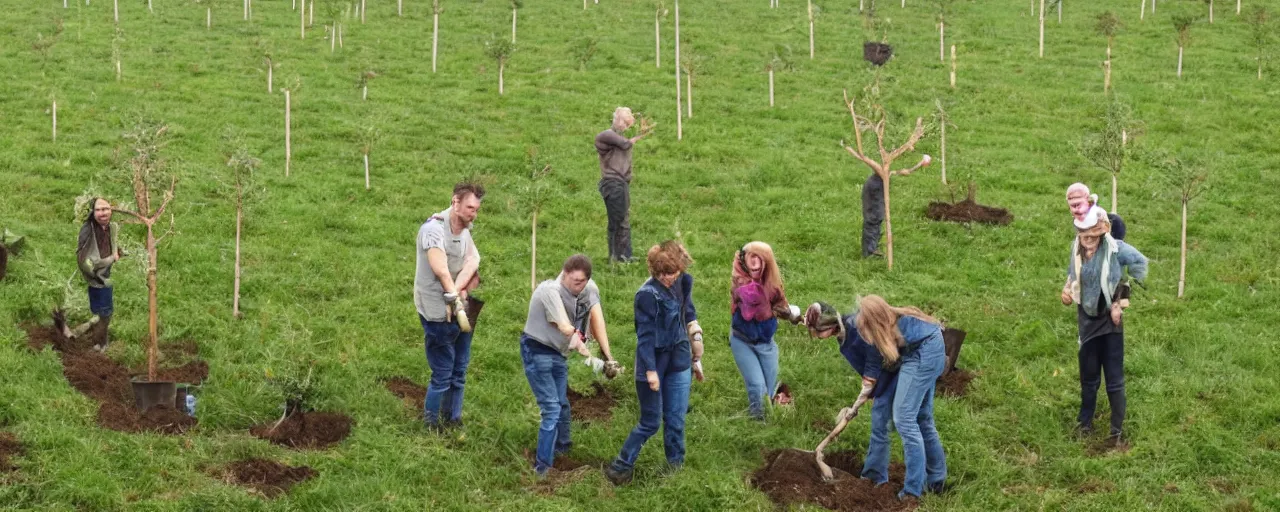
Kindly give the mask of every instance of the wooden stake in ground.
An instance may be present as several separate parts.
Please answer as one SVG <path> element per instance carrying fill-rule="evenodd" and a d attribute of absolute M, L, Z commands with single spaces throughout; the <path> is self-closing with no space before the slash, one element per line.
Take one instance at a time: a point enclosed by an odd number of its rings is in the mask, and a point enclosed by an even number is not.
<path fill-rule="evenodd" d="M 122 77 L 122 45 L 125 40 L 123 29 L 117 25 L 113 34 L 112 47 L 112 58 L 114 62 L 116 74 L 116 81 L 121 81 Z"/>
<path fill-rule="evenodd" d="M 274 91 L 273 84 L 273 72 L 274 64 L 270 55 L 266 55 L 265 58 L 265 63 L 267 70 L 267 77 L 268 93 L 272 95 Z"/>
<path fill-rule="evenodd" d="M 949 117 L 943 106 L 941 100 L 934 100 L 938 110 L 938 118 L 940 130 L 940 152 L 941 180 L 942 184 L 947 185 L 947 167 L 946 130 L 950 121 Z"/>
<path fill-rule="evenodd" d="M 813 60 L 815 55 L 814 40 L 814 9 L 812 0 L 808 0 L 808 12 L 809 34 L 809 55 L 811 60 Z"/>
<path fill-rule="evenodd" d="M 307 17 L 307 26 L 314 26 L 314 12 L 315 0 L 312 0 L 309 4 L 308 12 Z"/>
<path fill-rule="evenodd" d="M 1140 21 L 1145 20 L 1146 4 L 1146 0 L 1140 0 L 1140 4 L 1141 8 L 1140 13 Z"/>
<path fill-rule="evenodd" d="M 365 24 L 366 4 L 366 0 L 360 0 L 360 20 L 361 24 Z"/>
<path fill-rule="evenodd" d="M 938 25 L 939 27 L 939 38 L 940 62 L 945 62 L 945 21 L 940 21 Z"/>
<path fill-rule="evenodd" d="M 113 0 L 113 9 L 114 21 L 117 25 L 119 23 L 118 0 Z"/>
<path fill-rule="evenodd" d="M 655 11 L 655 67 L 660 69 L 660 19 L 666 16 L 668 12 L 663 1 L 658 1 Z"/>
<path fill-rule="evenodd" d="M 291 164 L 291 91 L 288 89 L 282 89 L 284 94 L 285 104 L 285 153 L 286 158 L 285 167 L 286 177 L 289 177 Z"/>
<path fill-rule="evenodd" d="M 376 71 L 372 70 L 368 70 L 361 73 L 356 84 L 357 88 L 361 89 L 362 93 L 362 101 L 367 100 L 368 83 L 373 79 L 377 77 Z"/>
<path fill-rule="evenodd" d="M 956 55 L 956 46 L 952 45 L 950 49 L 951 51 L 951 61 L 950 82 L 951 89 L 955 89 L 956 85 L 957 64 Z"/>
<path fill-rule="evenodd" d="M 336 51 L 337 31 L 337 25 L 335 22 L 332 26 L 326 27 L 326 31 L 328 32 L 331 43 L 330 48 L 332 54 Z"/>
<path fill-rule="evenodd" d="M 1211 25 L 1214 21 L 1214 4 L 1213 0 L 1207 0 L 1209 13 L 1208 20 Z"/>
<path fill-rule="evenodd" d="M 1096 31 L 1101 35 L 1107 38 L 1106 59 L 1103 64 L 1104 74 L 1104 93 L 1110 92 L 1111 83 L 1111 51 L 1115 36 L 1122 27 L 1121 21 L 1112 11 L 1106 11 L 1098 16 L 1096 26 Z"/>
<path fill-rule="evenodd" d="M 854 102 L 845 91 L 844 100 L 852 118 L 855 137 L 855 147 L 841 144 L 848 153 L 871 168 L 883 180 L 886 238 L 886 257 L 888 269 L 892 271 L 893 261 L 893 236 L 891 220 L 890 186 L 892 177 L 898 175 L 908 175 L 931 162 L 930 156 L 925 155 L 921 162 L 911 168 L 902 170 L 891 170 L 892 162 L 909 151 L 913 151 L 915 145 L 924 134 L 924 126 L 922 118 L 917 118 L 916 126 L 906 142 L 891 151 L 885 147 L 885 130 L 887 122 L 887 115 L 882 108 L 877 105 L 871 107 L 878 115 L 878 119 L 874 122 L 857 114 Z M 879 161 L 869 158 L 863 148 L 862 132 L 869 129 L 875 133 L 880 157 Z"/>
<path fill-rule="evenodd" d="M 398 17 L 402 17 L 402 0 L 397 0 L 397 15 Z"/>
<path fill-rule="evenodd" d="M 1040 0 L 1039 21 L 1039 57 L 1043 59 L 1044 53 L 1044 42 L 1045 0 Z"/>
<path fill-rule="evenodd" d="M 337 38 L 338 48 L 340 49 L 344 47 L 343 40 L 344 25 L 340 22 L 337 26 Z"/>
<path fill-rule="evenodd" d="M 300 27 L 301 39 L 305 39 L 306 27 L 307 0 L 302 0 L 302 8 L 300 11 Z"/>
<path fill-rule="evenodd" d="M 1127 131 L 1136 125 L 1129 107 L 1113 97 L 1108 100 L 1103 113 L 1100 118 L 1101 124 L 1099 131 L 1086 134 L 1077 146 L 1077 150 L 1084 158 L 1112 175 L 1112 196 L 1111 213 L 1118 213 L 1118 176 L 1122 171 L 1127 158 Z"/>
<path fill-rule="evenodd" d="M 57 133 L 57 104 L 56 100 L 54 100 L 51 107 L 52 127 L 52 141 L 56 143 Z"/>
<path fill-rule="evenodd" d="M 537 220 L 541 209 L 551 193 L 551 189 L 546 182 L 545 178 L 552 172 L 552 165 L 539 161 L 537 147 L 530 147 L 528 151 L 529 162 L 531 166 L 530 182 L 526 185 L 525 194 L 531 214 L 531 230 L 530 241 L 531 255 L 530 266 L 531 290 L 537 287 Z"/>
<path fill-rule="evenodd" d="M 522 0 L 511 0 L 512 14 L 512 34 L 511 41 L 513 44 L 516 43 L 517 33 L 517 21 L 518 9 L 522 7 Z"/>
<path fill-rule="evenodd" d="M 680 43 L 679 5 L 678 0 L 674 0 L 674 21 L 675 43 L 674 51 L 675 55 L 675 75 L 677 114 L 677 140 L 682 140 L 682 119 L 683 115 L 681 101 L 681 83 L 680 78 L 681 66 Z"/>
<path fill-rule="evenodd" d="M 795 66 L 790 47 L 785 45 L 776 45 L 769 61 L 766 66 L 769 82 L 769 106 L 774 107 L 774 76 L 776 71 L 792 70 Z"/>
<path fill-rule="evenodd" d="M 433 20 L 432 43 L 432 72 L 435 73 L 437 68 L 438 29 L 439 25 L 439 17 L 442 11 L 440 0 L 432 0 L 433 4 Z"/>
<path fill-rule="evenodd" d="M 207 30 L 211 29 L 211 7 L 207 7 L 206 20 L 206 26 Z"/>
<path fill-rule="evenodd" d="M 516 48 L 515 44 L 503 39 L 486 43 L 486 52 L 490 58 L 495 59 L 499 65 L 498 76 L 498 88 L 500 96 L 504 94 L 504 77 L 505 65 Z"/>
<path fill-rule="evenodd" d="M 1151 0 L 1151 11 L 1154 16 L 1156 12 L 1157 0 Z"/>
<path fill-rule="evenodd" d="M 1256 49 L 1257 75 L 1257 79 L 1261 80 L 1263 76 L 1263 63 L 1267 48 L 1270 44 L 1272 37 L 1269 25 L 1269 20 L 1270 14 L 1264 6 L 1260 5 L 1255 5 L 1247 19 L 1251 30 L 1251 39 Z"/>
<path fill-rule="evenodd" d="M 365 185 L 367 191 L 371 189 L 369 156 L 373 145 L 382 137 L 376 121 L 370 120 L 363 128 L 360 134 L 361 151 L 363 156 Z"/>
<path fill-rule="evenodd" d="M 1191 42 L 1190 33 L 1190 29 L 1194 23 L 1195 19 L 1193 16 L 1187 16 L 1175 16 L 1173 19 L 1173 24 L 1177 33 L 1178 52 L 1177 77 L 1181 79 L 1182 73 L 1184 48 Z"/>
<path fill-rule="evenodd" d="M 131 216 L 146 227 L 145 243 L 147 258 L 146 277 L 149 309 L 147 359 L 149 381 L 156 381 L 158 334 L 157 268 L 157 247 L 173 230 L 172 214 L 169 230 L 158 238 L 155 234 L 155 223 L 161 219 L 174 196 L 176 177 L 169 177 L 169 187 L 163 194 L 163 198 L 158 209 L 152 210 L 150 201 L 156 182 L 162 182 L 163 162 L 159 157 L 159 151 L 164 145 L 164 136 L 168 126 L 139 120 L 125 136 L 130 142 L 133 155 L 129 162 L 137 211 L 117 209 L 119 213 Z"/>
<path fill-rule="evenodd" d="M 692 81 L 694 75 L 700 72 L 702 65 L 703 57 L 695 53 L 691 52 L 686 48 L 681 60 L 681 62 L 685 77 L 685 97 L 687 109 L 687 117 L 691 119 L 693 115 Z"/>

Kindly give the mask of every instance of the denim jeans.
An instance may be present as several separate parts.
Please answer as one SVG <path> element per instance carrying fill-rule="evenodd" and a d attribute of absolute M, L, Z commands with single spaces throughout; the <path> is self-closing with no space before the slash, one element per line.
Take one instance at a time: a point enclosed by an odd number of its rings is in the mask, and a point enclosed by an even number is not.
<path fill-rule="evenodd" d="M 555 453 L 566 451 L 571 444 L 570 433 L 570 405 L 567 394 L 567 361 L 563 355 L 532 351 L 526 344 L 539 342 L 522 335 L 520 348 L 525 374 L 541 412 L 541 419 L 537 440 L 536 456 L 534 467 L 539 474 L 544 473 L 553 465 Z"/>
<path fill-rule="evenodd" d="M 630 205 L 629 183 L 619 179 L 606 178 L 599 181 L 598 187 L 606 207 L 608 244 L 610 261 L 619 260 L 628 260 L 632 258 L 631 234 L 629 203 Z"/>
<path fill-rule="evenodd" d="M 889 451 L 890 446 L 889 435 L 893 413 L 894 397 L 898 386 L 895 380 L 883 393 L 872 402 L 870 424 L 871 429 L 869 442 L 861 476 L 869 479 L 876 485 L 888 482 Z M 889 378 L 887 374 L 882 373 L 880 378 Z"/>
<path fill-rule="evenodd" d="M 926 483 L 931 486 L 940 484 L 945 480 L 947 471 L 944 450 L 934 422 L 933 407 L 936 382 L 944 370 L 946 358 L 943 340 L 939 331 L 935 335 L 922 342 L 918 348 L 903 356 L 898 385 L 894 395 L 893 420 L 901 437 L 904 451 L 905 473 L 904 487 L 900 495 L 920 496 Z"/>
<path fill-rule="evenodd" d="M 435 426 L 439 424 L 442 410 L 446 416 L 445 421 L 452 422 L 460 422 L 462 414 L 462 406 L 466 372 L 469 364 L 472 338 L 473 333 L 462 333 L 457 323 L 428 321 L 419 314 L 425 335 L 425 352 L 431 374 L 424 403 L 424 421 L 429 426 Z"/>
<path fill-rule="evenodd" d="M 1097 393 L 1104 373 L 1106 378 L 1106 389 L 1111 410 L 1110 434 L 1121 434 L 1126 411 L 1126 402 L 1123 363 L 1124 340 L 1123 333 L 1114 333 L 1096 337 L 1081 345 L 1078 353 L 1081 387 L 1081 409 L 1077 422 L 1082 426 L 1091 427 L 1097 402 Z"/>
<path fill-rule="evenodd" d="M 113 287 L 108 287 L 98 288 L 88 287 L 88 295 L 91 313 L 100 317 L 110 317 L 113 313 Z"/>
<path fill-rule="evenodd" d="M 652 391 L 646 381 L 635 381 L 640 407 L 640 421 L 627 438 L 617 458 L 611 465 L 615 471 L 630 471 L 634 466 L 641 449 L 648 439 L 656 433 L 661 423 L 664 430 L 663 445 L 666 458 L 669 464 L 680 465 L 684 462 L 685 451 L 684 428 L 690 394 L 691 369 L 660 375 L 660 391 Z"/>
<path fill-rule="evenodd" d="M 743 378 L 747 392 L 750 415 L 757 418 L 764 418 L 764 404 L 771 400 L 776 389 L 779 361 L 777 344 L 772 339 L 767 343 L 754 344 L 734 336 L 730 336 L 730 347 L 737 366 Z"/>

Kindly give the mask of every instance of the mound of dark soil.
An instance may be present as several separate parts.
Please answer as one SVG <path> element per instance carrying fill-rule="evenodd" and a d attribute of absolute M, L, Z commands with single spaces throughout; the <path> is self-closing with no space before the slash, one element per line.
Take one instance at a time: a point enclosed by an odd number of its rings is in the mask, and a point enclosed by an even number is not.
<path fill-rule="evenodd" d="M 277 426 L 274 422 L 253 426 L 250 431 L 253 435 L 276 444 L 296 448 L 324 448 L 342 441 L 349 435 L 353 420 L 345 414 L 324 412 L 304 412 L 291 415 Z"/>
<path fill-rule="evenodd" d="M 964 397 L 967 393 L 970 382 L 975 378 L 974 374 L 966 370 L 960 368 L 956 368 L 951 371 L 944 374 L 938 379 L 936 386 L 936 393 L 943 396 L 956 397 Z"/>
<path fill-rule="evenodd" d="M 947 221 L 963 223 L 975 222 L 998 225 L 1007 225 L 1013 221 L 1013 216 L 1007 209 L 986 206 L 967 199 L 956 203 L 930 202 L 927 208 L 926 215 L 929 219 L 937 221 Z"/>
<path fill-rule="evenodd" d="M 194 360 L 180 366 L 164 368 L 157 368 L 157 381 L 163 381 L 199 385 L 207 378 L 209 371 L 209 367 L 207 363 L 199 360 Z M 133 375 L 146 375 L 146 365 L 141 365 L 133 369 Z"/>
<path fill-rule="evenodd" d="M 18 468 L 10 462 L 9 458 L 13 456 L 22 455 L 25 451 L 24 447 L 13 434 L 6 432 L 0 432 L 0 473 L 15 471 Z"/>
<path fill-rule="evenodd" d="M 319 473 L 307 466 L 294 467 L 263 459 L 250 459 L 231 463 L 226 468 L 228 480 L 236 484 L 248 487 L 261 493 L 270 499 L 285 493 L 294 485 L 312 478 Z"/>
<path fill-rule="evenodd" d="M 394 395 L 402 399 L 405 405 L 420 411 L 424 410 L 424 404 L 426 392 L 426 388 L 405 377 L 399 376 L 388 378 L 383 380 L 385 387 Z"/>
<path fill-rule="evenodd" d="M 864 43 L 864 59 L 878 66 L 882 66 L 891 58 L 893 51 L 892 47 L 888 44 L 868 41 Z"/>
<path fill-rule="evenodd" d="M 860 455 L 853 452 L 838 452 L 827 454 L 823 459 L 833 470 L 834 479 L 830 482 L 825 482 L 811 452 L 805 452 L 793 449 L 783 449 L 768 453 L 765 457 L 765 466 L 754 472 L 751 478 L 752 485 L 766 494 L 776 503 L 784 507 L 790 504 L 809 503 L 837 511 L 900 511 L 916 509 L 917 504 L 914 500 L 902 501 L 897 500 L 897 492 L 903 487 L 904 467 L 900 464 L 891 464 L 890 469 L 890 480 L 886 485 L 874 486 L 870 481 L 858 478 L 863 463 Z"/>
<path fill-rule="evenodd" d="M 99 408 L 97 415 L 97 425 L 112 430 L 131 433 L 146 432 L 153 432 L 173 435 L 180 434 L 193 427 L 198 423 L 196 418 L 190 416 L 170 405 L 157 405 L 140 414 L 132 403 L 110 402 L 103 402 Z"/>
<path fill-rule="evenodd" d="M 592 382 L 593 394 L 589 395 L 584 395 L 570 388 L 567 392 L 570 403 L 570 413 L 572 418 L 588 423 L 595 421 L 608 421 L 612 415 L 612 410 L 617 404 L 617 399 L 599 382 Z"/>

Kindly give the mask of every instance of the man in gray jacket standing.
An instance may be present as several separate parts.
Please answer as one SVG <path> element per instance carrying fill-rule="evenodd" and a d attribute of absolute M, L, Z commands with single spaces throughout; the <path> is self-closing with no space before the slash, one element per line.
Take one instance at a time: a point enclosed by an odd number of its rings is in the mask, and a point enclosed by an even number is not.
<path fill-rule="evenodd" d="M 599 156 L 601 171 L 601 178 L 598 186 L 606 207 L 608 223 L 608 244 L 610 261 L 630 262 L 632 258 L 629 213 L 629 187 L 632 176 L 632 148 L 634 144 L 649 134 L 652 127 L 642 125 L 642 132 L 629 139 L 621 135 L 636 122 L 630 108 L 618 106 L 613 115 L 612 127 L 598 134 L 595 139 L 595 147 Z"/>

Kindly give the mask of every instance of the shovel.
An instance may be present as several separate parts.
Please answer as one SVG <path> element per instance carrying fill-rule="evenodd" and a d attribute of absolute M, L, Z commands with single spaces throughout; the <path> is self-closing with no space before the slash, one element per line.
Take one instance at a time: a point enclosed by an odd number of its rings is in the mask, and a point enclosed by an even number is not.
<path fill-rule="evenodd" d="M 860 397 L 851 407 L 852 412 L 844 416 L 820 444 L 814 449 L 815 460 L 823 476 L 824 481 L 832 481 L 834 478 L 831 468 L 824 461 L 823 451 L 847 426 L 850 420 L 857 417 L 861 407 L 866 401 L 867 397 Z"/>

